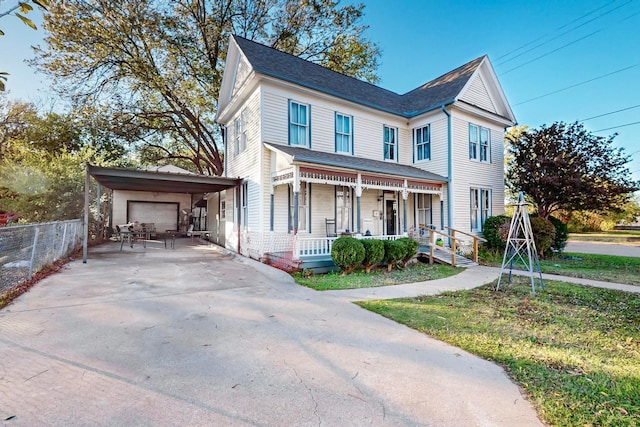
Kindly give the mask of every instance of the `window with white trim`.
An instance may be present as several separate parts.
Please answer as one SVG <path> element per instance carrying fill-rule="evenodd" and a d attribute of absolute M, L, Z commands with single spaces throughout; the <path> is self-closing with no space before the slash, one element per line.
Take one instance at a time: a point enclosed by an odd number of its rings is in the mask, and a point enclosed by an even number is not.
<path fill-rule="evenodd" d="M 471 188 L 470 193 L 470 210 L 471 232 L 482 232 L 484 223 L 489 216 L 491 216 L 491 190 L 484 188 Z"/>
<path fill-rule="evenodd" d="M 289 145 L 305 146 L 308 147 L 310 139 L 309 130 L 310 117 L 309 116 L 309 105 L 303 104 L 293 101 L 289 101 Z"/>
<path fill-rule="evenodd" d="M 352 117 L 347 115 L 336 113 L 335 116 L 335 151 L 338 152 L 351 153 L 352 139 Z"/>
<path fill-rule="evenodd" d="M 416 128 L 414 130 L 414 137 L 415 161 L 421 161 L 430 159 L 430 124 L 422 127 Z"/>
<path fill-rule="evenodd" d="M 239 114 L 241 115 L 234 120 L 234 155 L 237 155 L 242 152 L 246 150 L 246 114 L 244 110 Z"/>
<path fill-rule="evenodd" d="M 248 227 L 248 183 L 244 183 L 241 187 L 240 196 L 241 218 L 240 218 L 242 229 L 246 230 Z"/>
<path fill-rule="evenodd" d="M 415 196 L 416 209 L 418 226 L 421 228 L 425 228 L 430 226 L 432 221 L 431 218 L 431 195 L 427 194 L 420 193 L 416 193 Z"/>
<path fill-rule="evenodd" d="M 351 229 L 352 205 L 351 188 L 344 186 L 336 186 L 336 232 L 342 232 Z"/>
<path fill-rule="evenodd" d="M 491 155 L 490 150 L 490 130 L 486 128 L 477 125 L 469 124 L 469 158 L 483 162 L 490 162 Z"/>
<path fill-rule="evenodd" d="M 220 219 L 225 219 L 226 217 L 226 202 L 225 200 L 221 200 L 220 203 Z"/>
<path fill-rule="evenodd" d="M 397 128 L 393 128 L 385 125 L 383 129 L 384 153 L 384 160 L 397 160 Z"/>
<path fill-rule="evenodd" d="M 308 198 L 308 182 L 300 182 L 300 190 L 298 194 L 298 231 L 306 231 L 308 228 L 309 219 Z M 293 189 L 293 185 L 289 185 L 289 199 L 290 203 L 289 212 L 289 221 L 290 227 L 293 231 L 295 216 L 294 218 L 295 206 L 295 195 Z"/>

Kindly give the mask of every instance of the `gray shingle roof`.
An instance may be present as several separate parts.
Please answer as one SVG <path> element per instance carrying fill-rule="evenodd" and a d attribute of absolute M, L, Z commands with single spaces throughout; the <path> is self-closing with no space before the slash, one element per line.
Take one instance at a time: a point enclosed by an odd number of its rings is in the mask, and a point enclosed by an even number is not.
<path fill-rule="evenodd" d="M 271 143 L 266 143 L 267 147 L 284 153 L 292 157 L 294 162 L 299 162 L 317 164 L 321 165 L 345 168 L 365 172 L 371 172 L 396 176 L 396 177 L 422 179 L 443 183 L 447 181 L 445 177 L 411 166 L 388 162 L 368 159 L 352 156 L 316 151 L 305 148 Z"/>
<path fill-rule="evenodd" d="M 234 39 L 256 72 L 303 86 L 384 111 L 409 118 L 443 105 L 452 103 L 485 57 L 480 57 L 403 95 L 398 94 L 363 81 L 333 71 L 311 62 L 235 35 Z"/>

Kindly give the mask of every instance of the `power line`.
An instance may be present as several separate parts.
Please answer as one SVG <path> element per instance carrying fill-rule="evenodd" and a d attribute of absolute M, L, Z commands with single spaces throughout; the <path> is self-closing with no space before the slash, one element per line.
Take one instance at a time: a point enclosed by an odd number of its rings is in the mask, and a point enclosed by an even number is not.
<path fill-rule="evenodd" d="M 588 24 L 632 2 L 632 0 L 629 1 L 612 9 L 601 14 L 589 20 L 584 22 L 579 25 L 564 32 L 523 52 L 509 59 L 497 63 L 498 66 L 503 65 L 529 52 L 547 44 Z M 562 26 L 555 30 L 557 31 L 587 16 L 596 11 L 608 6 L 613 3 L 610 3 L 606 5 L 578 18 L 563 26 Z M 539 40 L 547 36 L 546 35 L 542 37 L 535 40 Z M 527 43 L 529 44 L 533 42 Z"/>
<path fill-rule="evenodd" d="M 620 112 L 640 107 L 640 104 L 634 106 L 621 109 L 590 117 L 583 119 L 582 119 L 577 120 L 582 122 L 597 118 L 602 117 Z"/>
<path fill-rule="evenodd" d="M 629 123 L 621 125 L 611 127 L 597 130 L 595 131 L 593 131 L 593 133 L 597 133 L 608 130 L 615 129 L 623 127 L 631 126 L 633 125 L 640 124 L 640 121 L 636 121 L 636 122 Z"/>
<path fill-rule="evenodd" d="M 638 66 L 639 64 L 635 64 L 603 75 L 598 76 L 594 78 L 578 83 L 556 90 L 533 98 L 520 102 L 513 105 L 515 106 L 530 102 L 544 97 L 564 91 L 593 81 L 619 73 Z"/>
<path fill-rule="evenodd" d="M 568 43 L 553 50 L 543 54 L 519 65 L 512 68 L 502 73 L 503 75 L 529 64 L 549 55 L 567 47 L 585 39 L 594 35 L 602 31 L 602 29 L 599 29 L 585 36 L 579 38 Z"/>

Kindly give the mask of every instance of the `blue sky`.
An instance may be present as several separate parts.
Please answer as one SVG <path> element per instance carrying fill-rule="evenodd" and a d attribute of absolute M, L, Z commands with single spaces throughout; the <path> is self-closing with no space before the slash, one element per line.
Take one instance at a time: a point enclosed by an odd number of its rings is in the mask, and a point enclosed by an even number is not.
<path fill-rule="evenodd" d="M 640 0 L 595 0 L 529 1 L 521 0 L 499 1 L 494 0 L 476 1 L 366 0 L 364 23 L 370 27 L 366 35 L 381 46 L 382 56 L 378 73 L 382 80 L 380 86 L 399 93 L 404 93 L 481 55 L 488 54 L 501 84 L 519 123 L 534 127 L 559 121 L 571 122 L 583 119 L 588 129 L 602 136 L 618 132 L 614 145 L 625 148 L 634 160 L 629 166 L 635 180 L 640 180 L 640 136 L 640 87 Z M 12 17 L 4 17 L 0 24 L 6 35 L 0 38 L 0 69 L 12 73 L 8 82 L 11 97 L 47 102 L 46 80 L 21 62 L 32 55 L 28 46 L 41 43 L 42 31 L 34 32 Z"/>

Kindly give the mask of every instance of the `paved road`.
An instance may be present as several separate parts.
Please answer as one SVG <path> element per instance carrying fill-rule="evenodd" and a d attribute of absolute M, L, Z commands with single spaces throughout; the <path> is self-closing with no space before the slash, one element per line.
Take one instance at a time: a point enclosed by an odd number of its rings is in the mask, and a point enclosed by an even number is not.
<path fill-rule="evenodd" d="M 7 426 L 144 425 L 361 426 L 365 425 L 504 426 L 541 426 L 529 403 L 499 367 L 355 306 L 343 295 L 317 292 L 295 285 L 287 274 L 204 245 L 167 250 L 151 245 L 121 251 L 114 244 L 91 249 L 88 263 L 72 262 L 61 272 L 47 278 L 0 313 L 0 422 Z M 433 293 L 448 287 L 463 288 L 496 278 L 494 271 L 469 271 L 445 283 L 426 283 L 410 292 Z"/>
<path fill-rule="evenodd" d="M 594 242 L 590 242 L 568 241 L 564 251 L 571 252 L 575 252 L 591 254 L 600 254 L 622 256 L 640 257 L 640 245 L 636 244 L 617 244 Z"/>

